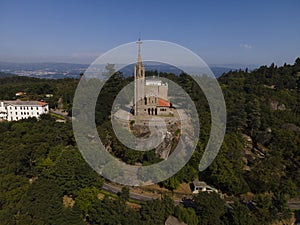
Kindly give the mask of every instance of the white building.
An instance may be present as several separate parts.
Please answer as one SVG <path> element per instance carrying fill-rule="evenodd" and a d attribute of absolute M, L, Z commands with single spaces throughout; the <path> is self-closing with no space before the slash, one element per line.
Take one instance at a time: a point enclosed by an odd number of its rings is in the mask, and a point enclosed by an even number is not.
<path fill-rule="evenodd" d="M 1 101 L 0 104 L 0 120 L 17 121 L 17 120 L 26 119 L 32 117 L 38 118 L 41 114 L 44 114 L 49 112 L 49 108 L 48 103 L 37 101 L 23 101 L 18 100 L 14 101 Z"/>
<path fill-rule="evenodd" d="M 198 194 L 200 192 L 206 192 L 211 193 L 209 192 L 214 192 L 218 193 L 218 190 L 215 188 L 206 184 L 205 182 L 201 181 L 194 181 L 193 184 L 194 187 L 193 194 Z"/>

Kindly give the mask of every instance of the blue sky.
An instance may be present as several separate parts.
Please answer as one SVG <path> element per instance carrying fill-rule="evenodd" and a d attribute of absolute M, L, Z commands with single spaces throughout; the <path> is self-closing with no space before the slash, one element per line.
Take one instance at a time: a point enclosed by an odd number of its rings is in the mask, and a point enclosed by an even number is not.
<path fill-rule="evenodd" d="M 196 53 L 209 64 L 237 64 L 256 65 L 276 63 L 280 65 L 285 62 L 293 63 L 296 57 L 300 57 L 300 0 L 260 1 L 256 0 L 246 1 L 158 1 L 70 1 L 28 1 L 0 0 L 0 61 L 35 62 L 66 62 L 89 63 L 108 50 L 124 43 L 135 41 L 141 32 L 142 39 L 161 40 L 174 42 L 190 49 Z"/>

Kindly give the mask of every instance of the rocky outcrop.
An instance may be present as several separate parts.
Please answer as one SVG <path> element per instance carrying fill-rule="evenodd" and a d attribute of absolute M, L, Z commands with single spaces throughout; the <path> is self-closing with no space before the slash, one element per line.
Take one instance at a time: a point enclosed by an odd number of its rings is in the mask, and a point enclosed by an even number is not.
<path fill-rule="evenodd" d="M 265 158 L 265 156 L 269 149 L 266 147 L 261 143 L 253 143 L 253 142 L 252 138 L 248 135 L 244 134 L 242 134 L 242 136 L 244 143 L 243 155 L 244 154 L 243 158 L 244 165 L 243 169 L 246 171 L 250 171 L 251 170 L 251 166 L 250 168 L 249 163 L 254 162 L 252 161 L 259 160 Z"/>
<path fill-rule="evenodd" d="M 175 123 L 171 123 L 167 125 L 167 132 L 163 134 L 162 133 L 163 140 L 155 149 L 155 151 L 158 157 L 162 159 L 167 159 L 174 149 L 173 148 L 178 142 L 179 135 L 180 131 L 179 129 L 180 125 L 176 122 Z M 131 125 L 130 128 L 133 133 L 138 137 L 147 138 L 151 135 L 150 131 L 149 126 L 145 125 Z"/>
<path fill-rule="evenodd" d="M 278 110 L 286 110 L 286 108 L 285 104 L 281 103 L 277 102 L 279 101 L 271 100 L 270 104 L 271 110 L 275 110 L 273 111 Z"/>

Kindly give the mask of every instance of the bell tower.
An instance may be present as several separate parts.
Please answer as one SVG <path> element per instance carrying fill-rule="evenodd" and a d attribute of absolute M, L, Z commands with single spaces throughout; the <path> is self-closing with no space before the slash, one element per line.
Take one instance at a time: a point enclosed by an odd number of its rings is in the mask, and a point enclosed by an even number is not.
<path fill-rule="evenodd" d="M 145 96 L 145 68 L 142 63 L 141 52 L 141 46 L 142 42 L 139 37 L 138 42 L 136 42 L 138 45 L 138 56 L 136 65 L 134 67 L 134 115 L 138 115 L 140 114 L 142 109 L 143 108 L 139 107 L 143 105 L 143 100 Z"/>

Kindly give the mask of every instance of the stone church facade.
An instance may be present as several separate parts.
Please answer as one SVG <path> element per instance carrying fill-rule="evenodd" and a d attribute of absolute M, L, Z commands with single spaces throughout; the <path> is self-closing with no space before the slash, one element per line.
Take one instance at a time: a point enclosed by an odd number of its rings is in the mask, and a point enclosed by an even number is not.
<path fill-rule="evenodd" d="M 142 43 L 140 40 L 137 42 L 138 46 L 138 59 L 136 64 L 134 67 L 134 99 L 133 114 L 136 116 L 173 116 L 172 105 L 168 99 L 168 84 L 164 83 L 160 80 L 153 78 L 145 79 L 145 68 L 142 63 L 141 53 L 140 50 L 140 46 Z"/>

